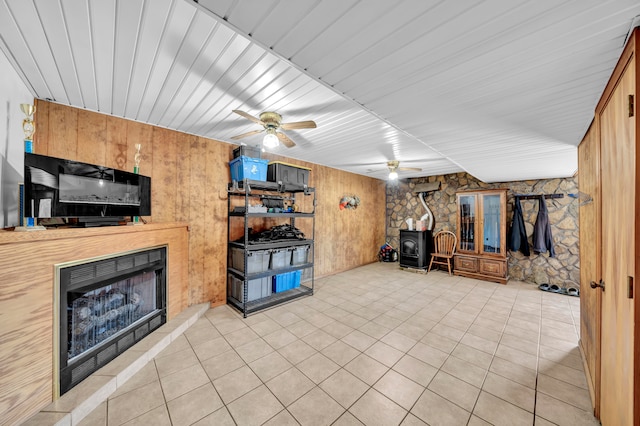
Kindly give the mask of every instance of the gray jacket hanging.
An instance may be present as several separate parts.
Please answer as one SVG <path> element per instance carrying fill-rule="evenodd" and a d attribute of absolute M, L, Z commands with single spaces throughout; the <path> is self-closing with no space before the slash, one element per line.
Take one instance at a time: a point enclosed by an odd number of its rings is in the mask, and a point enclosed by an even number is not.
<path fill-rule="evenodd" d="M 553 239 L 544 195 L 539 195 L 539 212 L 534 226 L 533 241 L 533 247 L 534 253 L 545 253 L 548 249 L 550 257 L 555 257 L 555 251 L 553 245 Z"/>

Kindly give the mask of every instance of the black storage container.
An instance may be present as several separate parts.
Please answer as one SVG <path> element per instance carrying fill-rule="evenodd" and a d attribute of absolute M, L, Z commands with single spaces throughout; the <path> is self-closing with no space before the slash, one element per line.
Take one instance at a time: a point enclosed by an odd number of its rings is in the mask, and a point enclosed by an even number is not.
<path fill-rule="evenodd" d="M 261 158 L 261 150 L 259 146 L 240 145 L 239 147 L 233 150 L 233 154 L 234 158 L 239 158 L 237 157 L 244 156 L 254 158 Z"/>
<path fill-rule="evenodd" d="M 287 184 L 293 184 L 303 186 L 309 184 L 309 174 L 311 169 L 306 167 L 296 166 L 286 163 L 277 161 L 273 161 L 268 163 L 267 176 L 267 181 L 274 182 L 281 182 Z"/>

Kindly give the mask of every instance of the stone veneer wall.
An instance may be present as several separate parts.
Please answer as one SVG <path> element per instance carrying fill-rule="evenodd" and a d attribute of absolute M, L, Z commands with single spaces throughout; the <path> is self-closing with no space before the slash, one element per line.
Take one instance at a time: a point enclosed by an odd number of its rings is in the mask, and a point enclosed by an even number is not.
<path fill-rule="evenodd" d="M 579 286 L 579 253 L 578 200 L 566 194 L 578 194 L 577 178 L 572 178 L 524 181 L 487 184 L 466 173 L 461 173 L 403 180 L 387 184 L 386 192 L 387 218 L 387 241 L 395 248 L 399 247 L 399 230 L 408 228 L 404 220 L 411 218 L 415 221 L 425 214 L 425 210 L 416 194 L 412 192 L 416 184 L 437 181 L 441 183 L 440 190 L 428 193 L 425 199 L 435 218 L 433 233 L 444 229 L 455 232 L 457 211 L 456 192 L 465 190 L 507 188 L 507 232 L 511 227 L 514 194 L 546 194 L 559 193 L 564 194 L 563 198 L 546 200 L 554 243 L 556 258 L 550 258 L 548 252 L 534 255 L 533 250 L 528 258 L 520 252 L 508 251 L 508 273 L 510 279 L 538 283 Z M 534 224 L 538 213 L 538 200 L 521 200 L 526 230 L 531 245 Z"/>

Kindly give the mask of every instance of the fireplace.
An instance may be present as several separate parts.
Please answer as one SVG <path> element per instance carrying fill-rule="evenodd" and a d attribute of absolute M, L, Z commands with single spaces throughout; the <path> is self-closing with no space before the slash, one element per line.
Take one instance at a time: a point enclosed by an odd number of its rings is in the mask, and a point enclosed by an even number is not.
<path fill-rule="evenodd" d="M 166 246 L 140 251 L 132 252 L 107 258 L 95 259 L 78 264 L 58 266 L 58 299 L 57 308 L 58 336 L 53 340 L 58 342 L 58 373 L 59 395 L 63 394 L 166 322 Z"/>
<path fill-rule="evenodd" d="M 431 231 L 420 231 L 400 230 L 400 247 L 399 254 L 400 266 L 413 268 L 424 269 L 428 267 L 433 249 L 433 240 Z"/>

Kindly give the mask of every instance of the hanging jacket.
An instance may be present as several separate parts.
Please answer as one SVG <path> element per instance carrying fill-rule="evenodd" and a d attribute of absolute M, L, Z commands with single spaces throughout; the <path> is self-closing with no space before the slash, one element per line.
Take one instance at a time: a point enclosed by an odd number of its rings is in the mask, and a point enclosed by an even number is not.
<path fill-rule="evenodd" d="M 519 197 L 515 196 L 513 218 L 508 241 L 508 248 L 512 251 L 521 251 L 526 256 L 530 256 L 529 244 L 528 241 L 523 216 L 521 205 Z"/>
<path fill-rule="evenodd" d="M 534 226 L 533 241 L 533 247 L 534 253 L 543 253 L 548 250 L 549 252 L 549 257 L 555 257 L 555 251 L 553 247 L 553 240 L 545 199 L 543 195 L 539 195 L 539 212 Z"/>

